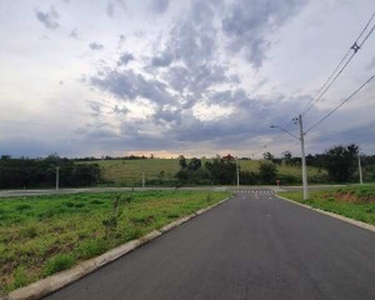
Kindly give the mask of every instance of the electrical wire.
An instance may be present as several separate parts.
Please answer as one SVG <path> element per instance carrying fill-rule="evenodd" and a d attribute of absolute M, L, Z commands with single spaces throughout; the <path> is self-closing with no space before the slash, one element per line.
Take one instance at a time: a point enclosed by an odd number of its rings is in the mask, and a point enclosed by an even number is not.
<path fill-rule="evenodd" d="M 306 133 L 317 127 L 319 125 L 330 116 L 347 102 L 351 99 L 358 93 L 370 82 L 375 78 L 375 74 L 368 79 L 356 90 L 347 98 L 343 101 L 337 106 L 322 118 L 313 125 L 308 129 L 304 132 Z"/>
<path fill-rule="evenodd" d="M 375 12 L 374 12 L 364 27 L 352 46 L 349 49 L 342 59 L 323 85 L 315 96 L 306 106 L 306 107 L 301 114 L 304 116 L 310 111 L 315 104 L 322 98 L 335 82 L 338 78 L 343 72 L 358 52 L 359 48 L 360 50 L 364 44 L 373 32 L 375 29 L 375 25 L 372 27 L 362 42 L 358 42 L 369 27 L 375 16 Z M 349 56 L 351 51 L 354 51 L 350 57 Z M 345 60 L 347 62 L 344 64 Z M 344 65 L 341 67 L 342 63 Z M 347 60 L 348 56 L 349 59 Z"/>

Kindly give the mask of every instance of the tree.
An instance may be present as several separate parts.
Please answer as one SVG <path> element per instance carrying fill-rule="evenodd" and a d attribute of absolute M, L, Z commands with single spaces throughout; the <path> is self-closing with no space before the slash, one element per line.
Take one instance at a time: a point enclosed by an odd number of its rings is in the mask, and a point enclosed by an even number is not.
<path fill-rule="evenodd" d="M 286 165 L 293 165 L 294 163 L 292 157 L 292 153 L 290 151 L 286 151 L 282 153 L 283 158 L 282 156 L 282 158 L 284 161 Z"/>
<path fill-rule="evenodd" d="M 286 151 L 282 153 L 284 161 L 285 160 L 290 160 L 292 157 L 292 153 L 290 151 Z"/>
<path fill-rule="evenodd" d="M 191 171 L 195 171 L 199 170 L 202 166 L 201 160 L 197 158 L 192 158 L 190 162 L 188 164 L 187 169 Z"/>
<path fill-rule="evenodd" d="M 325 152 L 326 157 L 327 157 L 325 166 L 328 172 L 329 180 L 336 182 L 347 182 L 356 168 L 356 159 L 358 151 L 358 146 L 354 144 L 346 146 L 338 145 L 340 146 L 335 146 Z"/>
<path fill-rule="evenodd" d="M 268 184 L 273 183 L 276 179 L 277 174 L 277 170 L 276 165 L 270 162 L 262 162 L 260 165 L 259 173 L 259 177 L 262 183 L 264 184 Z"/>
<path fill-rule="evenodd" d="M 185 169 L 187 168 L 187 164 L 186 159 L 184 156 L 185 155 L 180 155 L 179 158 L 179 164 L 181 169 Z"/>
<path fill-rule="evenodd" d="M 236 174 L 236 165 L 234 162 L 230 161 L 226 161 L 222 159 L 214 159 L 212 160 L 214 161 L 210 162 L 209 161 L 205 163 L 205 167 L 209 172 L 211 180 L 213 184 L 231 184 L 235 182 Z"/>
<path fill-rule="evenodd" d="M 270 152 L 266 152 L 263 154 L 263 158 L 266 160 L 272 161 L 275 157 L 274 158 L 274 154 L 273 156 Z"/>

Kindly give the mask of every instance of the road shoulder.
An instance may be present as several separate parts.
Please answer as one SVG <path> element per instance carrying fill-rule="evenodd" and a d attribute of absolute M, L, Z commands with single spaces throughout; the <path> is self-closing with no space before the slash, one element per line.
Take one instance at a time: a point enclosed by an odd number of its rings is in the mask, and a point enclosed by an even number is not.
<path fill-rule="evenodd" d="M 317 208 L 312 207 L 308 205 L 297 202 L 279 195 L 275 194 L 276 197 L 285 201 L 292 203 L 296 205 L 301 206 L 307 209 L 312 210 L 317 212 L 331 217 L 350 224 L 367 230 L 371 231 L 375 233 L 375 226 L 359 221 L 340 215 Z"/>

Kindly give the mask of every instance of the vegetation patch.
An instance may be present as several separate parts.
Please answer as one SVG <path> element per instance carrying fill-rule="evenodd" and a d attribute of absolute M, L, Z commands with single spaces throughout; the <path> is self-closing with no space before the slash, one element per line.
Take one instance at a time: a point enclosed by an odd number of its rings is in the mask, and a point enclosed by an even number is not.
<path fill-rule="evenodd" d="M 200 184 L 208 185 L 213 184 L 227 184 L 228 182 L 235 183 L 235 165 L 233 160 L 224 166 L 215 164 L 215 159 L 202 158 L 199 163 L 197 159 L 186 159 L 186 168 L 181 165 L 181 157 L 177 159 L 145 159 L 123 160 L 118 159 L 114 160 L 100 160 L 95 162 L 102 169 L 104 181 L 116 186 L 141 186 L 142 182 L 142 173 L 145 174 L 146 185 L 169 186 L 176 186 L 184 182 L 184 177 L 189 185 L 195 185 L 198 180 Z M 262 164 L 262 160 L 239 159 L 239 163 L 241 174 L 241 184 L 259 184 L 267 179 L 262 180 L 258 175 Z M 280 179 L 282 184 L 301 184 L 301 168 L 297 160 L 293 164 L 285 161 L 275 164 L 278 179 Z M 315 182 L 319 183 L 326 181 L 326 172 L 317 167 L 312 166 L 308 166 L 307 170 L 309 178 Z M 218 178 L 213 179 L 209 177 L 205 168 L 199 168 L 206 166 L 207 162 L 209 165 L 209 169 L 216 173 Z M 176 182 L 175 175 L 179 173 L 180 182 Z M 266 184 L 276 184 L 273 177 L 270 182 L 266 182 Z M 186 169 L 197 171 L 187 174 Z M 93 162 L 91 160 L 80 164 L 88 164 Z M 224 174 L 223 170 L 229 171 L 230 175 Z M 182 168 L 185 172 L 181 172 Z"/>
<path fill-rule="evenodd" d="M 213 204 L 229 196 L 226 192 L 211 193 L 188 191 L 150 191 L 130 193 L 94 193 L 67 195 L 55 195 L 12 198 L 0 198 L 0 295 L 4 295 L 17 288 L 24 286 L 42 278 L 70 268 L 76 263 L 96 256 L 124 243 L 142 236 L 153 230 L 158 229 L 176 219 Z"/>
<path fill-rule="evenodd" d="M 279 192 L 280 195 L 294 201 L 306 204 L 316 208 L 342 215 L 346 217 L 374 225 L 375 225 L 375 185 L 364 185 L 362 186 L 354 185 L 339 189 L 333 189 L 322 191 L 315 191 L 311 192 L 308 201 L 303 201 L 303 196 L 302 192 Z"/>

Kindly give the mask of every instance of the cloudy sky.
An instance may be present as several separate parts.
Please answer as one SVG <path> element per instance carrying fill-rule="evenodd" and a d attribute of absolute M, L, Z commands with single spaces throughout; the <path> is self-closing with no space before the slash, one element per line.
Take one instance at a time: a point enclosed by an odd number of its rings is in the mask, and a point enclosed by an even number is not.
<path fill-rule="evenodd" d="M 375 9 L 374 0 L 145 0 L 141 1 L 121 0 L 1 0 L 0 5 L 0 153 L 16 156 L 43 156 L 54 152 L 64 156 L 151 154 L 167 157 L 183 154 L 190 156 L 211 156 L 217 153 L 244 156 L 259 155 L 266 149 L 277 155 L 286 150 L 299 154 L 299 142 L 268 127 L 273 124 L 283 126 L 296 134 L 298 127 L 288 121 L 299 113 L 313 97 L 355 40 Z M 335 144 L 357 142 L 366 153 L 375 153 L 375 81 L 318 127 L 307 134 L 307 153 L 315 153 Z M 306 128 L 312 125 L 356 89 L 375 72 L 375 31 L 333 86 L 304 118 Z"/>

